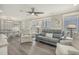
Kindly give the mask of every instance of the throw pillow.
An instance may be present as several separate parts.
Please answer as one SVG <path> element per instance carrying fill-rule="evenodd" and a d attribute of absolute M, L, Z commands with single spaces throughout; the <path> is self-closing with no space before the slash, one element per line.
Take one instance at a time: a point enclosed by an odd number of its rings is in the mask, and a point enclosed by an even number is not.
<path fill-rule="evenodd" d="M 46 33 L 46 37 L 48 37 L 52 38 L 53 34 L 54 33 Z"/>

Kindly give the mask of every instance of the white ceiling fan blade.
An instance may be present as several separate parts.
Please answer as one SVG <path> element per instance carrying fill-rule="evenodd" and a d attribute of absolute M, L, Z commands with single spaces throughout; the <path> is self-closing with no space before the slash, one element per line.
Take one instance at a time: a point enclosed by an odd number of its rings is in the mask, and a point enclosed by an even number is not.
<path fill-rule="evenodd" d="M 29 14 L 33 15 L 38 16 L 38 14 L 44 14 L 44 12 L 37 12 L 36 13 L 35 8 L 31 8 L 31 11 L 21 10 L 19 11 L 21 12 L 25 12 L 26 14 L 27 15 L 31 15 Z"/>
<path fill-rule="evenodd" d="M 37 14 L 33 14 L 37 16 L 39 15 Z"/>
<path fill-rule="evenodd" d="M 35 14 L 44 14 L 44 12 L 35 12 Z"/>

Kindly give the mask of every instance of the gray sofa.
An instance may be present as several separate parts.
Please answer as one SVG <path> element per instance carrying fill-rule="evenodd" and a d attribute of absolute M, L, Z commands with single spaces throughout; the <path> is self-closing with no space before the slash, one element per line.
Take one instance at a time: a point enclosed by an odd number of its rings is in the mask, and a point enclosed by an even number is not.
<path fill-rule="evenodd" d="M 40 41 L 46 43 L 56 46 L 57 43 L 61 40 L 62 32 L 61 30 L 55 30 L 49 29 L 51 30 L 47 29 L 43 29 L 41 33 L 40 34 L 36 34 L 36 41 Z M 46 34 L 46 33 L 52 33 L 53 34 L 51 39 L 51 37 L 47 37 Z"/>

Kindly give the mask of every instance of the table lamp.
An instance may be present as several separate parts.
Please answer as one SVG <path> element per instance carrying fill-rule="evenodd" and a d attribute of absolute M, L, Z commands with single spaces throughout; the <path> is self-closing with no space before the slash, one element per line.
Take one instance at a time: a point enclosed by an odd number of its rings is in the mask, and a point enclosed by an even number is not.
<path fill-rule="evenodd" d="M 70 36 L 72 39 L 73 33 L 73 29 L 76 29 L 76 25 L 74 24 L 69 24 L 67 27 L 68 30 L 69 28 L 70 32 Z"/>

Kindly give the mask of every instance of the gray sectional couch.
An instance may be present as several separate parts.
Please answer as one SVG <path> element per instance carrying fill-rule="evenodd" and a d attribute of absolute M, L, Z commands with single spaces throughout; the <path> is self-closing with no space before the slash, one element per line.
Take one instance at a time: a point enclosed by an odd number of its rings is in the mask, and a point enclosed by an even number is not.
<path fill-rule="evenodd" d="M 56 46 L 57 43 L 61 40 L 62 32 L 61 30 L 57 29 L 58 30 L 48 29 L 43 29 L 41 33 L 40 34 L 36 34 L 36 41 L 40 41 L 46 43 Z M 51 33 L 52 35 L 52 39 L 51 37 L 47 37 L 46 34 L 47 33 Z"/>

